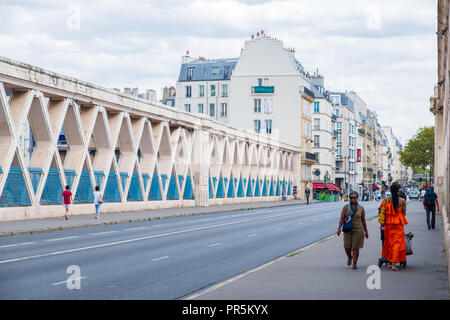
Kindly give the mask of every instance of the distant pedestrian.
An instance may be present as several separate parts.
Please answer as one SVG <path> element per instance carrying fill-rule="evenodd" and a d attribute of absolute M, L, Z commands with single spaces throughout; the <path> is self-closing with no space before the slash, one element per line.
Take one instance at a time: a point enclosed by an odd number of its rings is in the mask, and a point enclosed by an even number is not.
<path fill-rule="evenodd" d="M 352 191 L 349 195 L 350 202 L 342 208 L 341 215 L 337 232 L 337 235 L 340 236 L 342 226 L 350 220 L 351 220 L 351 231 L 345 232 L 343 238 L 344 248 L 348 258 L 347 263 L 350 266 L 353 262 L 352 268 L 357 270 L 357 263 L 359 255 L 359 250 L 363 248 L 364 242 L 364 236 L 367 240 L 368 234 L 365 218 L 365 211 L 363 206 L 358 203 L 358 192 Z"/>
<path fill-rule="evenodd" d="M 100 213 L 100 207 L 102 203 L 102 196 L 100 192 L 98 191 L 100 190 L 99 186 L 96 186 L 95 189 L 94 193 L 93 191 L 95 209 L 96 213 L 95 219 L 99 219 Z"/>
<path fill-rule="evenodd" d="M 310 192 L 309 188 L 306 188 L 305 192 L 307 203 L 308 205 L 309 203 Z"/>
<path fill-rule="evenodd" d="M 439 211 L 439 206 L 438 197 L 436 193 L 435 194 L 434 189 L 433 187 L 429 187 L 424 196 L 422 201 L 424 208 L 426 211 L 426 220 L 428 228 L 428 230 L 433 229 L 435 229 L 435 220 L 436 208 L 438 213 Z M 431 224 L 430 221 L 430 212 L 431 214 Z"/>
<path fill-rule="evenodd" d="M 395 264 L 398 262 L 406 262 L 405 236 L 404 231 L 404 225 L 408 224 L 405 216 L 406 214 L 406 200 L 399 196 L 400 185 L 396 183 L 393 183 L 390 188 L 391 196 L 385 199 L 385 212 L 384 235 L 384 241 L 382 251 L 382 256 L 388 260 L 392 271 L 397 271 L 398 269 Z"/>
<path fill-rule="evenodd" d="M 69 219 L 68 216 L 69 213 L 71 208 L 71 204 L 73 203 L 73 199 L 72 192 L 68 189 L 70 189 L 69 185 L 66 185 L 65 190 L 62 194 L 62 204 L 65 208 L 65 219 L 67 220 Z"/>
<path fill-rule="evenodd" d="M 420 195 L 421 199 L 422 200 L 423 200 L 426 192 L 425 186 L 421 191 Z"/>

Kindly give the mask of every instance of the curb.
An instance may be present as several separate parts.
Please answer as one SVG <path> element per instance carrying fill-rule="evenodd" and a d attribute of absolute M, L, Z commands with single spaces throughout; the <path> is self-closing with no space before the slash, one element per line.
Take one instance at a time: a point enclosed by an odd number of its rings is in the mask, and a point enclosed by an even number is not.
<path fill-rule="evenodd" d="M 245 272 L 237 275 L 227 280 L 225 280 L 219 283 L 209 287 L 205 289 L 201 289 L 201 290 L 188 295 L 176 300 L 192 300 L 216 290 L 224 286 L 244 277 L 251 274 L 263 269 L 275 263 L 288 258 L 295 256 L 308 249 L 322 243 L 330 240 L 336 237 L 336 233 L 312 243 L 304 247 L 295 250 L 289 253 L 283 255 L 275 259 Z"/>
<path fill-rule="evenodd" d="M 74 225 L 75 226 L 63 226 L 43 228 L 27 230 L 21 230 L 4 232 L 0 232 L 0 238 L 5 237 L 24 235 L 35 234 L 49 232 L 83 228 L 88 227 L 106 226 L 107 225 L 119 224 L 148 221 L 166 219 L 183 217 L 194 216 L 199 216 L 209 214 L 215 214 L 219 213 L 240 211 L 249 210 L 271 208 L 288 206 L 297 205 L 306 205 L 306 201 L 305 203 L 296 203 L 278 204 L 271 206 L 240 208 L 220 210 L 214 210 L 195 213 L 177 214 L 165 216 L 160 216 L 144 218 L 128 219 L 98 223 Z M 111 214 L 107 213 L 103 215 Z"/>

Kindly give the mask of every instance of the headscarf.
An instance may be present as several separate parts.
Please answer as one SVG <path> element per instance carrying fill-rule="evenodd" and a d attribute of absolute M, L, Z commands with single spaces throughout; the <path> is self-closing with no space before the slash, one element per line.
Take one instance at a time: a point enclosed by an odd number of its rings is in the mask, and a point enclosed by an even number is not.
<path fill-rule="evenodd" d="M 357 211 L 359 206 L 359 204 L 357 200 L 355 207 L 354 209 L 351 203 L 348 204 L 348 217 L 352 217 Z M 349 199 L 352 194 L 356 196 L 358 200 L 359 197 L 358 193 L 355 191 L 350 192 L 349 197 Z"/>

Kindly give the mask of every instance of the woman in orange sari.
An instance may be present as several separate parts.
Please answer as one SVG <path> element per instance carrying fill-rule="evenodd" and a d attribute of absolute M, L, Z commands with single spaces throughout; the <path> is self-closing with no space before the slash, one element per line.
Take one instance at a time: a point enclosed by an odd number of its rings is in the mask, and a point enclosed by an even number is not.
<path fill-rule="evenodd" d="M 382 256 L 386 258 L 390 262 L 390 266 L 393 271 L 398 271 L 394 263 L 407 261 L 406 259 L 404 225 L 408 224 L 408 223 L 405 217 L 406 211 L 406 202 L 403 198 L 399 197 L 399 191 L 401 187 L 398 183 L 393 183 L 390 188 L 392 196 L 386 199 L 385 222 L 385 238 L 382 250 Z"/>

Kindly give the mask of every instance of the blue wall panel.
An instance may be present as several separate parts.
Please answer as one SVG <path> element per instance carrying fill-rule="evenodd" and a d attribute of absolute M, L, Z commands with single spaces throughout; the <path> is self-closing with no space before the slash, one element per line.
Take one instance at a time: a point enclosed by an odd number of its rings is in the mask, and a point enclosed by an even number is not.
<path fill-rule="evenodd" d="M 31 206 L 31 203 L 26 186 L 22 171 L 20 167 L 11 167 L 4 187 L 3 192 L 0 198 L 0 207 Z"/>
<path fill-rule="evenodd" d="M 135 172 L 133 172 L 127 197 L 127 201 L 143 201 L 142 193 L 138 174 Z"/>
<path fill-rule="evenodd" d="M 167 196 L 167 200 L 179 200 L 179 196 L 176 184 L 176 177 L 175 175 L 171 175 L 170 178 L 168 190 Z"/>
<path fill-rule="evenodd" d="M 237 193 L 237 197 L 243 197 L 244 195 L 243 189 L 243 185 L 242 178 L 240 178 L 239 181 Z"/>
<path fill-rule="evenodd" d="M 121 201 L 120 196 L 119 186 L 117 181 L 117 177 L 115 171 L 110 171 L 108 175 L 108 177 L 105 190 L 103 197 L 103 202 L 119 202 Z"/>
<path fill-rule="evenodd" d="M 93 195 L 93 190 L 91 181 L 89 173 L 89 171 L 85 170 L 83 170 L 81 174 L 76 193 L 74 200 L 75 204 L 88 203 L 93 203 L 94 200 Z"/>
<path fill-rule="evenodd" d="M 40 202 L 41 205 L 56 205 L 62 203 L 62 195 L 63 189 L 58 170 L 54 168 L 50 168 L 47 176 L 47 180 L 44 187 L 41 197 Z"/>
<path fill-rule="evenodd" d="M 189 176 L 187 176 L 186 184 L 185 187 L 183 195 L 183 199 L 194 199 L 194 195 L 193 193 L 191 177 Z"/>
<path fill-rule="evenodd" d="M 34 192 L 36 194 L 39 183 L 41 179 L 43 172 L 41 168 L 35 168 L 29 167 L 28 170 L 30 174 L 30 178 L 33 186 Z"/>
<path fill-rule="evenodd" d="M 150 190 L 148 198 L 148 200 L 162 200 L 162 195 L 159 184 L 157 174 L 153 174 L 152 180 L 151 183 Z"/>
<path fill-rule="evenodd" d="M 216 198 L 224 198 L 224 186 L 223 179 L 221 176 L 219 179 L 217 190 Z"/>
<path fill-rule="evenodd" d="M 64 170 L 64 171 L 66 178 L 66 182 L 69 187 L 72 188 L 73 182 L 75 178 L 76 172 L 75 170 L 67 169 Z M 65 190 L 65 185 L 64 188 Z"/>

